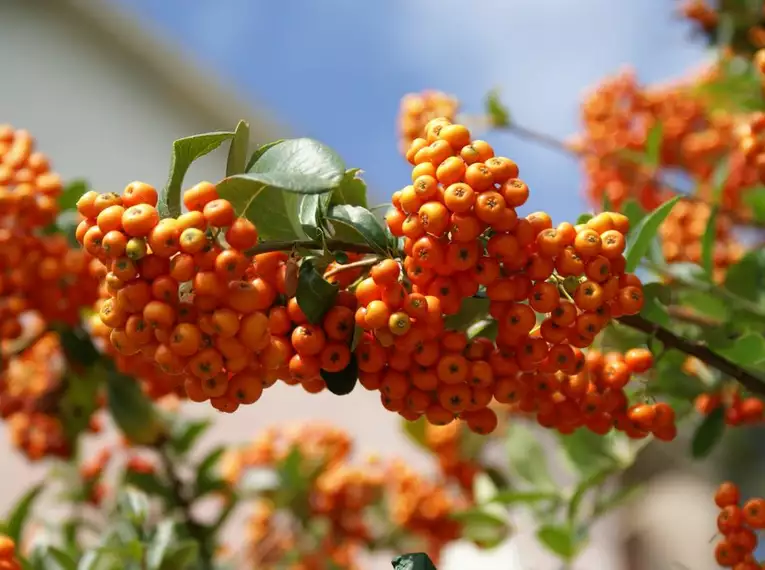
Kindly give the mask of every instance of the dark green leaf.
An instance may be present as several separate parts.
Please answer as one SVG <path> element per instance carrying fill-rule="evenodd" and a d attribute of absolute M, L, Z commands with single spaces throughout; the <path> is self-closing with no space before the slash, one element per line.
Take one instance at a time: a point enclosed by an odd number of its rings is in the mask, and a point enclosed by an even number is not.
<path fill-rule="evenodd" d="M 355 387 L 358 377 L 359 370 L 357 360 L 355 354 L 352 354 L 348 366 L 343 370 L 339 372 L 328 372 L 322 369 L 321 376 L 325 382 L 329 391 L 334 394 L 340 396 L 350 394 Z"/>
<path fill-rule="evenodd" d="M 573 530 L 564 526 L 546 525 L 537 530 L 537 538 L 545 547 L 558 556 L 567 561 L 572 560 L 576 555 L 578 550 Z"/>
<path fill-rule="evenodd" d="M 657 166 L 660 164 L 661 156 L 661 146 L 663 138 L 663 124 L 657 121 L 649 130 L 646 137 L 646 159 L 649 165 L 653 166 Z"/>
<path fill-rule="evenodd" d="M 354 352 L 362 338 L 365 330 L 361 327 L 357 325 L 354 328 L 354 333 L 352 339 L 350 349 L 351 347 L 351 352 Z"/>
<path fill-rule="evenodd" d="M 113 420 L 128 439 L 136 445 L 153 446 L 167 435 L 168 428 L 151 401 L 142 390 L 137 381 L 130 377 L 111 371 L 107 376 L 107 393 L 108 407 Z"/>
<path fill-rule="evenodd" d="M 404 433 L 409 439 L 414 444 L 421 449 L 425 450 L 429 449 L 426 442 L 426 433 L 427 425 L 424 417 L 421 417 L 414 421 L 410 421 L 403 418 L 401 420 Z"/>
<path fill-rule="evenodd" d="M 485 103 L 485 107 L 492 126 L 495 128 L 505 128 L 510 126 L 510 114 L 508 108 L 501 102 L 498 89 L 495 89 L 490 91 L 487 95 Z"/>
<path fill-rule="evenodd" d="M 704 417 L 695 432 L 692 440 L 691 449 L 692 456 L 697 459 L 704 458 L 712 451 L 714 447 L 721 439 L 725 431 L 725 411 L 723 407 L 718 407 L 708 415 Z"/>
<path fill-rule="evenodd" d="M 210 451 L 200 462 L 196 470 L 196 478 L 195 487 L 197 496 L 201 496 L 211 492 L 220 491 L 224 490 L 226 486 L 225 482 L 218 476 L 218 465 L 227 450 L 224 446 L 218 446 Z"/>
<path fill-rule="evenodd" d="M 296 296 L 297 303 L 310 323 L 319 324 L 325 314 L 334 304 L 335 299 L 339 290 L 337 285 L 328 282 L 314 265 L 312 259 L 305 259 L 300 266 Z"/>
<path fill-rule="evenodd" d="M 14 505 L 6 518 L 4 528 L 4 533 L 16 543 L 21 543 L 24 529 L 31 512 L 33 505 L 45 487 L 41 484 L 33 487 L 24 494 Z"/>
<path fill-rule="evenodd" d="M 345 172 L 342 180 L 332 193 L 331 198 L 331 204 L 336 205 L 345 204 L 367 208 L 367 186 L 363 179 L 358 176 L 363 172 L 359 169 L 350 169 Z"/>
<path fill-rule="evenodd" d="M 758 301 L 765 287 L 765 250 L 761 249 L 756 249 L 747 252 L 737 263 L 729 267 L 727 271 L 724 284 L 726 289 L 739 296 L 752 301 Z"/>
<path fill-rule="evenodd" d="M 669 214 L 676 203 L 680 200 L 681 196 L 676 196 L 660 206 L 642 220 L 629 234 L 629 243 L 626 254 L 627 265 L 626 266 L 626 271 L 633 272 L 650 249 L 651 244 L 657 234 L 659 227 Z"/>
<path fill-rule="evenodd" d="M 508 536 L 510 532 L 510 527 L 505 517 L 478 507 L 452 513 L 452 517 L 463 524 L 461 538 L 473 541 L 479 544 L 484 548 L 492 548 L 502 543 Z"/>
<path fill-rule="evenodd" d="M 465 331 L 472 325 L 488 316 L 490 300 L 486 298 L 468 297 L 462 300 L 459 312 L 453 315 L 447 316 L 445 320 L 445 329 L 450 330 Z"/>
<path fill-rule="evenodd" d="M 125 474 L 125 483 L 133 486 L 150 495 L 165 497 L 170 496 L 170 490 L 155 473 L 140 472 L 129 470 Z"/>
<path fill-rule="evenodd" d="M 585 224 L 595 216 L 591 213 L 583 213 L 577 218 L 576 225 Z"/>
<path fill-rule="evenodd" d="M 54 560 L 61 570 L 77 570 L 77 562 L 67 553 L 53 546 L 47 546 L 45 554 L 48 557 Z"/>
<path fill-rule="evenodd" d="M 544 450 L 534 432 L 528 427 L 519 423 L 514 423 L 509 427 L 506 442 L 506 449 L 510 471 L 539 490 L 553 490 L 557 487 L 550 474 Z"/>
<path fill-rule="evenodd" d="M 386 253 L 389 244 L 385 229 L 376 216 L 365 208 L 359 206 L 343 205 L 331 206 L 327 214 L 327 218 L 332 225 L 334 232 L 334 238 L 341 241 L 354 244 L 365 244 L 381 253 Z"/>
<path fill-rule="evenodd" d="M 76 203 L 82 195 L 91 189 L 90 185 L 85 179 L 78 179 L 70 182 L 65 186 L 62 193 L 58 199 L 59 212 L 63 212 L 72 210 L 76 210 Z"/>
<path fill-rule="evenodd" d="M 264 144 L 259 147 L 254 151 L 249 160 L 246 167 L 246 172 L 250 172 L 254 165 L 266 151 L 272 148 L 277 145 L 284 143 L 286 139 L 282 139 Z"/>
<path fill-rule="evenodd" d="M 688 375 L 684 370 L 686 355 L 678 351 L 668 351 L 655 363 L 655 372 L 648 389 L 653 396 L 664 395 L 683 401 L 691 401 L 706 390 L 704 384 L 696 377 Z"/>
<path fill-rule="evenodd" d="M 63 392 L 58 395 L 57 409 L 56 414 L 61 422 L 67 440 L 74 443 L 80 435 L 88 429 L 92 416 L 99 407 L 98 397 L 103 385 L 103 378 L 91 369 L 82 375 L 76 373 L 70 368 L 65 374 L 62 382 Z"/>
<path fill-rule="evenodd" d="M 765 361 L 765 340 L 761 333 L 754 333 L 750 332 L 736 339 L 728 345 L 718 346 L 714 344 L 709 345 L 714 351 L 735 363 L 741 366 L 753 366 L 761 363 Z"/>
<path fill-rule="evenodd" d="M 179 139 L 173 143 L 173 147 L 170 172 L 168 180 L 164 188 L 160 193 L 157 207 L 161 217 L 178 217 L 182 212 L 181 203 L 181 190 L 185 176 L 189 168 L 194 161 L 218 148 L 224 142 L 234 137 L 234 132 L 212 132 Z"/>
<path fill-rule="evenodd" d="M 174 426 L 171 434 L 170 445 L 175 452 L 182 455 L 189 452 L 198 441 L 211 426 L 212 422 L 206 418 L 201 420 L 179 420 Z"/>
<path fill-rule="evenodd" d="M 423 553 L 411 553 L 398 556 L 393 559 L 392 564 L 394 570 L 437 570 L 434 564 L 427 554 Z"/>
<path fill-rule="evenodd" d="M 550 491 L 521 491 L 508 490 L 504 491 L 499 491 L 494 497 L 492 502 L 499 503 L 505 505 L 514 505 L 519 503 L 532 504 L 542 502 L 553 502 L 557 501 L 561 498 L 558 493 Z"/>
<path fill-rule="evenodd" d="M 193 563 L 199 558 L 199 544 L 192 540 L 184 540 L 174 544 L 166 555 L 159 570 L 185 570 L 192 567 Z"/>
<path fill-rule="evenodd" d="M 84 367 L 90 367 L 101 359 L 101 355 L 96 348 L 90 336 L 82 328 L 58 327 L 57 330 L 65 356 L 69 362 L 77 363 Z"/>
<path fill-rule="evenodd" d="M 645 216 L 646 212 L 639 203 L 633 199 L 629 199 L 624 204 L 622 208 L 622 212 L 629 220 L 631 229 L 632 228 L 636 227 Z"/>
<path fill-rule="evenodd" d="M 237 125 L 229 150 L 226 169 L 226 176 L 230 176 L 246 172 L 246 166 L 249 148 L 250 130 L 249 124 L 245 121 L 240 121 Z"/>
<path fill-rule="evenodd" d="M 743 200 L 748 207 L 750 208 L 756 222 L 765 222 L 765 185 L 759 185 L 747 190 L 743 193 Z"/>
<path fill-rule="evenodd" d="M 670 316 L 664 305 L 670 289 L 666 285 L 656 282 L 644 284 L 644 304 L 640 314 L 645 318 L 650 321 L 665 327 L 669 326 L 671 321 Z"/>
<path fill-rule="evenodd" d="M 702 240 L 702 251 L 701 256 L 702 266 L 711 280 L 713 275 L 714 263 L 714 248 L 716 243 L 718 206 L 714 206 L 711 210 L 705 231 Z"/>

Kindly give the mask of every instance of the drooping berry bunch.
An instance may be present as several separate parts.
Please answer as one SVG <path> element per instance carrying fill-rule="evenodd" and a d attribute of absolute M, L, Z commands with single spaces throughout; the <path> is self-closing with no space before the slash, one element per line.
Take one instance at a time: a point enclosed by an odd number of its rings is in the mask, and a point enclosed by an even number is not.
<path fill-rule="evenodd" d="M 758 542 L 758 532 L 765 528 L 765 499 L 759 498 L 751 498 L 742 505 L 740 491 L 737 485 L 731 482 L 724 482 L 717 489 L 714 499 L 717 506 L 721 509 L 717 521 L 717 527 L 722 536 L 715 546 L 715 559 L 720 566 L 737 570 L 759 570 L 763 567 L 756 560 L 754 555 Z"/>

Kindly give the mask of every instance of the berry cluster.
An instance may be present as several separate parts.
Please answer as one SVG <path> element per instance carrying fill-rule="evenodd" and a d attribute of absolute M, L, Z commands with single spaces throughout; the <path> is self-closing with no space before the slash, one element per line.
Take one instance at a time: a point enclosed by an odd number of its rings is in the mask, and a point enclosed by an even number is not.
<path fill-rule="evenodd" d="M 765 499 L 759 498 L 751 498 L 741 506 L 741 496 L 738 486 L 731 482 L 724 482 L 717 489 L 714 499 L 716 504 L 721 510 L 717 519 L 717 527 L 723 538 L 715 545 L 715 559 L 720 566 L 737 570 L 759 570 L 763 567 L 753 556 L 758 543 L 758 537 L 757 532 L 765 528 Z"/>
<path fill-rule="evenodd" d="M 423 137 L 414 140 L 406 156 L 413 166 L 412 184 L 393 195 L 393 208 L 385 218 L 392 234 L 403 239 L 403 276 L 398 265 L 386 260 L 373 268 L 370 276 L 358 284 L 356 323 L 368 331 L 359 347 L 360 381 L 367 389 L 380 389 L 384 406 L 412 420 L 424 414 L 431 424 L 446 425 L 458 415 L 477 433 L 490 433 L 497 425 L 496 413 L 488 407 L 492 399 L 511 401 L 517 385 L 536 395 L 531 406 L 552 404 L 553 398 L 562 397 L 559 377 L 579 373 L 586 362 L 581 349 L 589 346 L 611 317 L 640 312 L 643 301 L 640 279 L 624 272 L 625 235 L 630 225 L 622 214 L 603 213 L 578 226 L 562 223 L 555 227 L 544 211 L 520 218 L 515 210 L 529 199 L 529 190 L 513 160 L 496 156 L 488 142 L 471 139 L 469 129 L 440 117 L 427 123 Z M 465 333 L 447 330 L 445 317 L 457 313 L 466 298 L 478 295 L 482 289 L 489 302 L 489 314 L 497 323 L 496 342 L 480 338 L 469 341 Z"/>
<path fill-rule="evenodd" d="M 264 563 L 269 560 L 275 563 L 290 549 L 301 553 L 301 567 L 314 568 L 312 561 L 322 557 L 346 565 L 357 556 L 363 545 L 373 543 L 391 530 L 382 527 L 390 523 L 407 533 L 410 539 L 419 540 L 434 560 L 445 544 L 458 538 L 460 526 L 450 515 L 461 503 L 438 481 L 428 481 L 398 462 L 386 464 L 373 457 L 362 464 L 351 463 L 352 443 L 346 432 L 321 424 L 303 424 L 292 428 L 267 430 L 243 449 L 229 452 L 224 460 L 223 477 L 234 486 L 250 468 L 274 468 L 290 454 L 297 450 L 306 469 L 304 475 L 311 480 L 307 500 L 311 520 L 323 520 L 329 523 L 329 530 L 317 551 L 302 536 L 279 524 L 283 509 L 267 497 L 259 498 L 249 520 L 248 531 L 253 557 Z M 377 520 L 367 515 L 376 508 L 383 508 L 387 514 L 385 519 Z M 261 552 L 267 546 L 269 552 Z"/>
<path fill-rule="evenodd" d="M 16 544 L 10 537 L 0 534 L 0 570 L 22 570 L 22 566 L 16 555 Z"/>
<path fill-rule="evenodd" d="M 700 394 L 695 401 L 695 409 L 703 415 L 707 415 L 723 406 L 725 413 L 725 423 L 729 426 L 752 425 L 761 423 L 765 417 L 765 405 L 761 399 L 755 396 L 746 396 L 741 393 L 741 389 L 736 385 L 727 387 L 720 392 Z"/>
<path fill-rule="evenodd" d="M 404 96 L 401 101 L 398 119 L 398 129 L 400 141 L 400 149 L 403 155 L 408 150 L 413 140 L 421 135 L 429 121 L 439 117 L 445 117 L 451 120 L 455 120 L 459 107 L 459 101 L 454 97 L 439 91 L 428 90 L 418 93 L 411 93 Z"/>

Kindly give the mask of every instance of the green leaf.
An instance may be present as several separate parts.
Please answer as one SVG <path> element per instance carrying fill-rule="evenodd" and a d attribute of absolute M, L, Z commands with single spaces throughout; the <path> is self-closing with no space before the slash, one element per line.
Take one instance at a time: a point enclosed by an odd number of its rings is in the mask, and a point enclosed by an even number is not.
<path fill-rule="evenodd" d="M 642 220 L 630 233 L 630 242 L 626 254 L 626 271 L 633 272 L 638 266 L 640 262 L 648 252 L 661 224 L 666 218 L 676 203 L 680 200 L 681 196 L 676 196 L 660 206 Z"/>
<path fill-rule="evenodd" d="M 714 266 L 714 249 L 716 241 L 717 227 L 717 218 L 719 207 L 715 205 L 711 210 L 705 231 L 702 238 L 701 264 L 709 278 L 712 279 Z"/>
<path fill-rule="evenodd" d="M 181 203 L 181 190 L 185 176 L 189 168 L 194 161 L 218 148 L 224 142 L 234 137 L 234 132 L 212 132 L 183 138 L 176 140 L 173 145 L 170 173 L 167 183 L 160 193 L 157 208 L 162 218 L 179 216 L 182 212 Z"/>
<path fill-rule="evenodd" d="M 393 559 L 392 564 L 394 570 L 437 570 L 434 564 L 427 554 L 423 553 L 411 553 L 398 556 Z"/>
<path fill-rule="evenodd" d="M 765 339 L 762 334 L 749 332 L 736 339 L 728 346 L 716 346 L 710 343 L 710 346 L 714 351 L 735 363 L 741 366 L 753 366 L 761 363 L 765 361 Z"/>
<path fill-rule="evenodd" d="M 286 142 L 286 139 L 282 139 L 274 141 L 262 145 L 255 150 L 251 156 L 247 164 L 245 172 L 250 172 L 256 163 L 265 152 L 272 148 L 285 142 Z"/>
<path fill-rule="evenodd" d="M 149 495 L 164 497 L 169 497 L 170 493 L 169 489 L 155 473 L 138 472 L 129 470 L 125 472 L 124 480 L 127 485 L 131 485 Z"/>
<path fill-rule="evenodd" d="M 65 186 L 62 193 L 59 197 L 57 202 L 58 202 L 59 211 L 62 212 L 76 210 L 76 203 L 82 195 L 91 189 L 90 185 L 87 180 L 82 179 L 78 179 L 70 182 Z"/>
<path fill-rule="evenodd" d="M 192 540 L 184 540 L 174 544 L 166 554 L 160 567 L 160 570 L 185 570 L 193 567 L 193 563 L 199 558 L 199 544 Z"/>
<path fill-rule="evenodd" d="M 250 135 L 250 128 L 248 123 L 242 120 L 238 123 L 234 132 L 234 136 L 231 142 L 227 159 L 226 177 L 246 172 L 246 167 L 249 143 Z"/>
<path fill-rule="evenodd" d="M 614 467 L 606 467 L 581 480 L 575 488 L 568 503 L 568 508 L 567 517 L 569 525 L 573 525 L 576 521 L 581 504 L 588 492 L 593 489 L 601 486 L 612 476 L 620 471 Z"/>
<path fill-rule="evenodd" d="M 758 185 L 754 187 L 746 190 L 743 194 L 743 200 L 750 209 L 756 222 L 765 222 L 765 185 Z"/>
<path fill-rule="evenodd" d="M 576 555 L 578 551 L 578 546 L 572 529 L 564 526 L 546 525 L 537 530 L 536 534 L 539 541 L 549 550 L 561 558 L 567 561 L 571 561 Z"/>
<path fill-rule="evenodd" d="M 726 321 L 730 314 L 730 309 L 727 303 L 715 295 L 696 289 L 688 289 L 684 290 L 679 290 L 675 292 L 679 304 L 684 307 L 690 308 L 702 315 L 720 321 Z"/>
<path fill-rule="evenodd" d="M 663 136 L 663 124 L 657 121 L 649 130 L 646 137 L 646 159 L 649 165 L 653 166 L 657 166 L 660 164 L 661 154 L 661 147 Z"/>
<path fill-rule="evenodd" d="M 553 490 L 557 487 L 550 474 L 544 450 L 534 432 L 529 427 L 516 422 L 509 427 L 506 442 L 506 450 L 511 472 L 533 486 L 538 490 Z"/>
<path fill-rule="evenodd" d="M 338 286 L 325 280 L 322 274 L 315 266 L 312 259 L 304 259 L 299 269 L 298 281 L 296 295 L 297 304 L 303 312 L 310 323 L 315 324 L 320 324 L 325 314 L 333 305 L 339 290 Z"/>
<path fill-rule="evenodd" d="M 627 485 L 619 488 L 612 494 L 597 501 L 593 510 L 593 520 L 624 504 L 629 501 L 643 489 L 638 485 Z"/>
<path fill-rule="evenodd" d="M 340 396 L 346 395 L 351 393 L 355 387 L 357 382 L 359 371 L 356 355 L 352 353 L 348 366 L 343 370 L 339 372 L 328 372 L 322 369 L 321 376 L 325 382 L 329 391 L 333 394 Z"/>
<path fill-rule="evenodd" d="M 648 386 L 649 392 L 653 396 L 666 395 L 681 401 L 691 401 L 705 391 L 705 385 L 696 377 L 688 375 L 683 368 L 687 355 L 678 351 L 666 351 L 655 365 L 653 378 Z"/>
<path fill-rule="evenodd" d="M 342 159 L 329 148 L 314 140 L 305 138 L 279 141 L 259 150 L 252 158 L 246 174 L 229 177 L 219 183 L 218 192 L 221 197 L 230 201 L 239 215 L 247 218 L 257 225 L 261 238 L 276 240 L 297 240 L 306 238 L 300 219 L 299 212 L 303 196 L 327 193 L 334 190 L 342 183 L 345 171 Z"/>
<path fill-rule="evenodd" d="M 453 513 L 452 518 L 463 524 L 461 538 L 476 542 L 484 548 L 492 548 L 502 543 L 510 535 L 510 527 L 505 517 L 488 511 L 484 508 L 477 507 Z"/>
<path fill-rule="evenodd" d="M 496 339 L 498 332 L 498 322 L 494 319 L 483 319 L 469 326 L 466 332 L 469 340 L 476 338 L 487 338 L 493 341 Z"/>
<path fill-rule="evenodd" d="M 201 420 L 178 420 L 173 427 L 171 434 L 170 445 L 175 452 L 181 455 L 188 453 L 198 441 L 211 426 L 212 422 L 206 418 Z"/>
<path fill-rule="evenodd" d="M 44 489 L 44 485 L 40 484 L 33 487 L 24 494 L 15 504 L 5 519 L 4 529 L 4 533 L 16 543 L 20 544 L 23 537 L 23 532 L 28 519 L 34 504 Z"/>
<path fill-rule="evenodd" d="M 588 478 L 600 471 L 615 467 L 619 463 L 613 452 L 613 437 L 605 437 L 584 429 L 580 429 L 571 434 L 560 434 L 558 438 L 565 454 L 571 465 L 581 477 Z"/>
<path fill-rule="evenodd" d="M 383 225 L 375 215 L 365 208 L 359 206 L 343 205 L 336 205 L 331 207 L 327 213 L 327 219 L 332 225 L 334 239 L 353 244 L 366 244 L 380 253 L 385 254 L 388 247 L 388 239 Z"/>
<path fill-rule="evenodd" d="M 227 485 L 223 479 L 218 475 L 218 467 L 219 463 L 226 451 L 225 446 L 218 446 L 210 451 L 199 463 L 196 470 L 197 474 L 195 484 L 196 495 L 201 496 L 212 492 L 224 490 Z"/>
<path fill-rule="evenodd" d="M 695 431 L 691 444 L 691 453 L 693 458 L 698 459 L 706 457 L 714 448 L 717 443 L 721 440 L 725 430 L 725 411 L 723 407 L 719 407 L 703 418 Z"/>
<path fill-rule="evenodd" d="M 552 502 L 559 501 L 561 498 L 558 493 L 550 491 L 521 491 L 507 490 L 505 491 L 500 491 L 493 497 L 492 502 L 507 505 L 515 505 L 519 503 L 532 504 L 543 502 Z"/>
<path fill-rule="evenodd" d="M 492 502 L 498 491 L 496 484 L 493 481 L 490 476 L 484 473 L 479 473 L 474 477 L 473 484 L 473 496 L 474 500 L 477 505 L 484 505 Z"/>
<path fill-rule="evenodd" d="M 669 326 L 671 321 L 670 316 L 664 305 L 670 290 L 666 285 L 656 282 L 644 284 L 644 304 L 640 314 L 645 318 L 650 321 L 665 327 Z"/>
<path fill-rule="evenodd" d="M 583 213 L 577 218 L 576 225 L 585 224 L 595 216 L 591 213 Z"/>
<path fill-rule="evenodd" d="M 102 387 L 103 378 L 92 369 L 86 370 L 84 374 L 77 374 L 70 368 L 64 375 L 62 380 L 63 392 L 59 394 L 57 405 L 57 415 L 60 421 L 67 440 L 73 443 L 77 441 L 79 436 L 88 429 L 92 416 L 99 407 L 98 397 Z"/>
<path fill-rule="evenodd" d="M 333 205 L 339 205 L 344 204 L 368 208 L 367 199 L 367 186 L 364 180 L 358 176 L 364 171 L 357 168 L 346 170 L 342 180 L 332 193 L 330 203 Z"/>
<path fill-rule="evenodd" d="M 404 433 L 409 439 L 413 443 L 419 448 L 425 450 L 430 450 L 426 442 L 426 433 L 427 427 L 425 417 L 421 417 L 414 421 L 410 421 L 403 418 L 401 420 L 402 426 Z"/>
<path fill-rule="evenodd" d="M 67 553 L 53 546 L 47 546 L 45 554 L 46 556 L 54 560 L 61 570 L 77 570 L 77 562 Z"/>
<path fill-rule="evenodd" d="M 321 240 L 324 213 L 329 205 L 331 196 L 328 192 L 323 194 L 303 196 L 300 200 L 298 218 L 303 232 L 308 238 L 317 242 Z"/>
<path fill-rule="evenodd" d="M 118 497 L 118 506 L 120 511 L 131 523 L 137 527 L 142 526 L 148 516 L 149 506 L 149 501 L 147 495 L 136 488 L 132 488 L 128 487 L 122 491 Z"/>
<path fill-rule="evenodd" d="M 632 228 L 636 227 L 645 216 L 647 214 L 638 201 L 634 199 L 628 199 L 623 205 L 622 212 L 628 219 L 630 223 L 630 227 Z"/>
<path fill-rule="evenodd" d="M 759 300 L 762 293 L 765 288 L 765 250 L 761 249 L 756 249 L 747 252 L 737 263 L 729 267 L 727 271 L 724 284 L 725 288 L 736 295 L 755 302 Z"/>
<path fill-rule="evenodd" d="M 111 370 L 107 375 L 107 390 L 108 408 L 114 421 L 126 437 L 135 445 L 152 446 L 166 436 L 168 429 L 150 399 L 146 396 L 137 382 L 132 377 L 121 374 Z"/>
<path fill-rule="evenodd" d="M 485 108 L 490 120 L 492 127 L 497 128 L 504 128 L 509 127 L 511 123 L 510 114 L 508 108 L 501 102 L 498 89 L 492 89 L 487 95 L 485 103 Z"/>
<path fill-rule="evenodd" d="M 730 173 L 730 167 L 731 165 L 729 156 L 726 156 L 717 163 L 712 174 L 712 201 L 713 205 L 718 205 L 726 182 Z"/>
<path fill-rule="evenodd" d="M 445 328 L 448 330 L 465 331 L 472 325 L 478 321 L 488 317 L 490 300 L 486 298 L 470 297 L 462 299 L 459 312 L 453 315 L 447 316 L 445 320 Z"/>
<path fill-rule="evenodd" d="M 98 362 L 102 358 L 99 352 L 96 348 L 91 338 L 83 328 L 73 328 L 66 326 L 56 327 L 64 353 L 68 361 L 75 363 L 87 368 Z"/>
<path fill-rule="evenodd" d="M 177 539 L 176 526 L 174 521 L 165 519 L 159 522 L 155 533 L 148 547 L 146 558 L 147 570 L 161 570 L 164 561 L 165 561 L 168 551 L 173 547 L 171 546 Z"/>

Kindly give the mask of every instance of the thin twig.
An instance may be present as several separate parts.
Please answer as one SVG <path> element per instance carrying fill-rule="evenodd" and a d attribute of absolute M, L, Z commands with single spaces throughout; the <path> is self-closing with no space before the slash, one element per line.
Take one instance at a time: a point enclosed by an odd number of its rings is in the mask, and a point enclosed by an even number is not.
<path fill-rule="evenodd" d="M 765 380 L 739 366 L 715 352 L 703 344 L 684 339 L 667 329 L 649 321 L 638 315 L 620 317 L 616 320 L 622 324 L 651 336 L 662 342 L 665 347 L 675 349 L 699 360 L 736 380 L 750 392 L 761 395 L 765 395 Z"/>
<path fill-rule="evenodd" d="M 337 266 L 324 274 L 324 278 L 327 279 L 338 274 L 349 270 L 370 267 L 375 265 L 380 262 L 381 257 L 373 257 Z"/>

